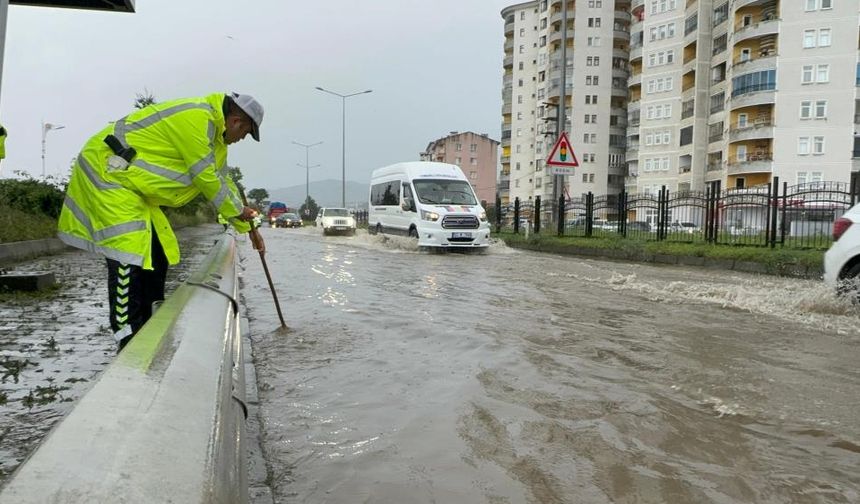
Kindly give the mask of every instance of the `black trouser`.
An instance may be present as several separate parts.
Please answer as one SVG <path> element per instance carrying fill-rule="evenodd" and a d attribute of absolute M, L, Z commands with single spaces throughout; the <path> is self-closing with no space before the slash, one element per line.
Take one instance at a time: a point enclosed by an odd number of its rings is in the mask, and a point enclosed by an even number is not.
<path fill-rule="evenodd" d="M 146 270 L 139 266 L 121 263 L 111 259 L 107 259 L 108 272 L 109 314 L 111 328 L 121 350 L 152 315 L 152 303 L 163 300 L 168 262 L 158 238 L 153 228 L 151 254 L 153 270 Z"/>

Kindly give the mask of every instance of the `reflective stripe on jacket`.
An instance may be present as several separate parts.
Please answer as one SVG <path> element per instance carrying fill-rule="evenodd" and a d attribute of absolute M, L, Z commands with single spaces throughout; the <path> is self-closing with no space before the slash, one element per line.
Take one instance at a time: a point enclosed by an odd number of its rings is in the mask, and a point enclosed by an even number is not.
<path fill-rule="evenodd" d="M 100 253 L 111 259 L 152 269 L 150 254 L 152 225 L 154 226 L 169 263 L 176 264 L 180 256 L 177 240 L 160 206 L 175 207 L 183 206 L 202 193 L 239 232 L 248 232 L 250 225 L 235 218 L 242 212 L 243 206 L 235 185 L 228 175 L 226 163 L 227 149 L 223 137 L 226 123 L 222 109 L 224 94 L 218 93 L 204 97 L 172 101 L 149 106 L 132 113 L 94 135 L 85 145 L 74 164 L 58 226 L 58 237 L 69 245 Z M 132 147 L 138 152 L 127 169 L 112 170 L 108 166 L 108 158 L 114 155 L 103 139 L 111 133 L 124 145 Z"/>

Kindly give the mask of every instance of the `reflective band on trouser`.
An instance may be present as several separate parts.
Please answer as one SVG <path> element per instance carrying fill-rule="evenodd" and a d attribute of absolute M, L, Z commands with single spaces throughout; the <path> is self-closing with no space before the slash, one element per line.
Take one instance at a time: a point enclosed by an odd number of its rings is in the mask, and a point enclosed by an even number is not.
<path fill-rule="evenodd" d="M 130 285 L 131 266 L 127 264 L 121 264 L 117 269 L 117 283 L 115 292 L 111 294 L 115 297 L 114 312 L 114 318 L 120 329 L 113 334 L 115 339 L 118 343 L 125 337 L 131 335 L 132 329 L 128 322 L 129 297 Z"/>
<path fill-rule="evenodd" d="M 114 135 L 125 147 L 129 146 L 128 145 L 125 137 L 127 133 L 133 132 L 150 126 L 173 115 L 187 110 L 200 109 L 207 110 L 211 112 L 213 111 L 212 107 L 206 103 L 183 103 L 154 113 L 142 119 L 129 123 L 127 121 L 128 115 L 115 122 Z"/>

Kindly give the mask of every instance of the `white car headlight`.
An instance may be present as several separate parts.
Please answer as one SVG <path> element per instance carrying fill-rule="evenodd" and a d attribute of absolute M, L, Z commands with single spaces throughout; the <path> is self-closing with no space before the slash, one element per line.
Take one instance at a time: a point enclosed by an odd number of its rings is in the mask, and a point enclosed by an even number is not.
<path fill-rule="evenodd" d="M 434 222 L 438 220 L 439 218 L 439 213 L 423 210 L 421 210 L 421 217 L 423 220 L 434 221 Z"/>
<path fill-rule="evenodd" d="M 482 222 L 488 221 L 487 220 L 487 215 L 485 210 L 482 210 L 479 217 Z"/>

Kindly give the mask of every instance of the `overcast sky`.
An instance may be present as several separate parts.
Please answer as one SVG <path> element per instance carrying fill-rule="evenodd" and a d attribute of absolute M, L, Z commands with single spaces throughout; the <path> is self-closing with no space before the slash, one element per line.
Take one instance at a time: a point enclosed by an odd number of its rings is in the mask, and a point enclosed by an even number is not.
<path fill-rule="evenodd" d="M 498 141 L 500 136 L 501 84 L 504 35 L 500 9 L 517 2 L 494 0 L 334 0 L 303 2 L 276 0 L 137 0 L 135 14 L 10 6 L 0 100 L 0 120 L 9 131 L 2 177 L 17 169 L 41 175 L 41 121 L 64 125 L 65 129 L 47 133 L 47 174 L 66 174 L 71 161 L 85 141 L 106 124 L 131 112 L 135 95 L 149 89 L 159 101 L 233 90 L 254 95 L 266 108 L 259 145 L 250 138 L 229 148 L 228 163 L 242 167 L 247 186 L 273 189 L 305 183 L 305 149 L 290 142 L 325 142 L 309 151 L 312 180 L 341 179 L 341 98 L 314 90 L 317 85 L 345 95 L 371 88 L 374 92 L 346 99 L 346 179 L 366 183 L 373 168 L 400 161 L 415 160 L 428 143 L 455 130 L 486 133 Z"/>

